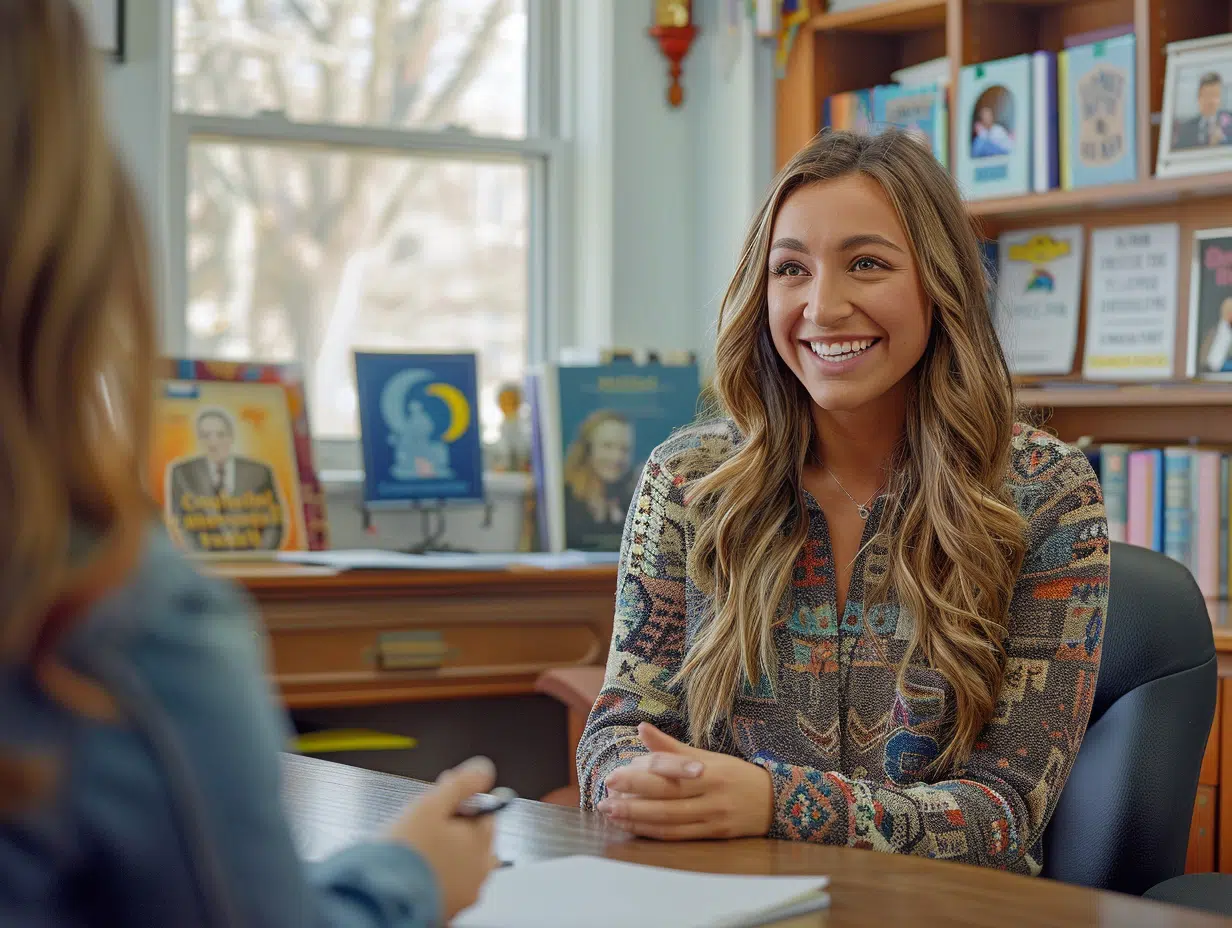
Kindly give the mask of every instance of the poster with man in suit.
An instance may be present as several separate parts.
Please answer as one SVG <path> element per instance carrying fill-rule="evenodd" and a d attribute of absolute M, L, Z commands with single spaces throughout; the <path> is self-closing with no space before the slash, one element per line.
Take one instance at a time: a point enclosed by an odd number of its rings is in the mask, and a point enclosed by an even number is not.
<path fill-rule="evenodd" d="M 290 423 L 284 391 L 271 385 L 167 381 L 158 402 L 155 473 L 163 473 L 161 506 L 170 532 L 184 549 L 203 554 L 270 553 L 281 550 L 303 550 L 306 540 Z"/>

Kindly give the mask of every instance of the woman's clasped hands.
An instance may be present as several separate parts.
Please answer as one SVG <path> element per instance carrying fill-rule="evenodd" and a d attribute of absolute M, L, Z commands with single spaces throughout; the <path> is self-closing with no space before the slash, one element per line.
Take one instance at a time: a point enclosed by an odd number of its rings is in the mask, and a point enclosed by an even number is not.
<path fill-rule="evenodd" d="M 663 840 L 717 839 L 767 835 L 773 822 L 774 797 L 771 776 L 765 769 L 734 756 L 692 747 L 673 738 L 646 722 L 638 725 L 638 735 L 648 752 L 609 774 L 605 780 L 607 796 L 596 807 L 616 825 L 636 835 Z"/>

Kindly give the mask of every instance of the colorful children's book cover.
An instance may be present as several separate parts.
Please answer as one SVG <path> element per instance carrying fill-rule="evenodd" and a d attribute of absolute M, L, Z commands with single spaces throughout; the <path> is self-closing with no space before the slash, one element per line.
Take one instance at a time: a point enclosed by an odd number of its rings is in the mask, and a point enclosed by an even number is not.
<path fill-rule="evenodd" d="M 1189 317 L 1190 321 L 1188 367 L 1189 376 L 1211 379 L 1232 379 L 1232 228 L 1199 230 L 1194 235 L 1194 252 L 1191 276 Z"/>
<path fill-rule="evenodd" d="M 548 528 L 547 544 L 554 550 L 619 551 L 627 512 L 645 463 L 652 450 L 675 431 L 692 423 L 697 415 L 700 384 L 698 364 L 639 363 L 631 360 L 617 360 L 598 366 L 548 366 L 536 378 L 541 460 L 535 467 Z"/>
<path fill-rule="evenodd" d="M 1066 49 L 1059 55 L 1062 187 L 1069 189 L 1132 181 L 1137 178 L 1135 59 L 1135 36 L 1129 35 Z"/>
<path fill-rule="evenodd" d="M 1027 194 L 1031 190 L 1032 148 L 1031 119 L 1032 58 L 1029 54 L 965 67 L 961 70 L 954 118 L 958 122 L 957 179 L 965 195 L 970 199 Z"/>
<path fill-rule="evenodd" d="M 151 466 L 151 483 L 171 536 L 186 551 L 204 555 L 271 554 L 278 551 L 306 550 L 307 544 L 298 470 L 285 388 L 277 384 L 165 379 L 158 384 L 155 400 L 155 424 Z"/>
<path fill-rule="evenodd" d="M 916 136 L 931 149 L 939 162 L 948 167 L 948 112 L 945 90 L 935 85 L 924 87 L 907 87 L 896 85 L 881 85 L 873 90 L 873 128 L 877 130 L 889 126 L 896 126 Z"/>
<path fill-rule="evenodd" d="M 365 471 L 365 500 L 369 505 L 398 504 L 422 500 L 479 500 L 483 499 L 482 453 L 478 413 L 477 363 L 475 354 L 399 353 L 355 353 L 362 451 Z"/>
<path fill-rule="evenodd" d="M 325 494 L 315 465 L 313 443 L 302 368 L 298 363 L 279 364 L 179 358 L 169 359 L 170 375 L 173 379 L 278 384 L 285 390 L 292 426 L 309 550 L 328 550 L 330 546 L 328 520 Z"/>
<path fill-rule="evenodd" d="M 1081 225 L 1007 231 L 1000 238 L 1000 265 L 995 317 L 1000 340 L 1012 373 L 1026 375 L 1064 375 L 1073 370 L 1078 335 L 1085 234 Z"/>
<path fill-rule="evenodd" d="M 862 89 L 849 92 L 837 94 L 827 98 L 823 104 L 822 127 L 837 130 L 846 130 L 859 134 L 866 134 L 870 132 L 873 112 L 872 89 Z"/>

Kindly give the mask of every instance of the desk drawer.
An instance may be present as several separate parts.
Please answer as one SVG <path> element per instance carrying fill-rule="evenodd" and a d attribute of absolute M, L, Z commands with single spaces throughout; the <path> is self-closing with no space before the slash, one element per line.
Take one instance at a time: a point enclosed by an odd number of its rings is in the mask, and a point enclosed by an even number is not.
<path fill-rule="evenodd" d="M 532 694 L 538 674 L 553 667 L 604 663 L 612 629 L 613 597 L 610 589 L 557 576 L 535 583 L 524 577 L 500 587 L 451 577 L 452 586 L 425 589 L 393 583 L 335 584 L 316 590 L 268 591 L 259 598 L 260 611 L 269 635 L 274 678 L 288 707 L 297 708 Z"/>
<path fill-rule="evenodd" d="M 528 624 L 483 624 L 442 626 L 368 627 L 272 630 L 270 634 L 274 673 L 281 683 L 309 677 L 348 675 L 466 675 L 488 676 L 496 674 L 537 672 L 552 667 L 595 662 L 602 648 L 593 629 L 583 624 L 553 624 L 538 625 Z"/>

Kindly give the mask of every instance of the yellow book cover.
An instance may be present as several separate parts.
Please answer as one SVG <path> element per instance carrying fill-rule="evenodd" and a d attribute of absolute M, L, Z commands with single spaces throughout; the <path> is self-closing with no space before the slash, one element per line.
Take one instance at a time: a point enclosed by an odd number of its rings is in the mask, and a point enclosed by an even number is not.
<path fill-rule="evenodd" d="M 155 406 L 155 425 L 150 474 L 152 488 L 172 537 L 185 551 L 208 556 L 250 555 L 307 549 L 307 541 L 291 421 L 285 390 L 277 384 L 166 380 L 158 383 Z"/>

